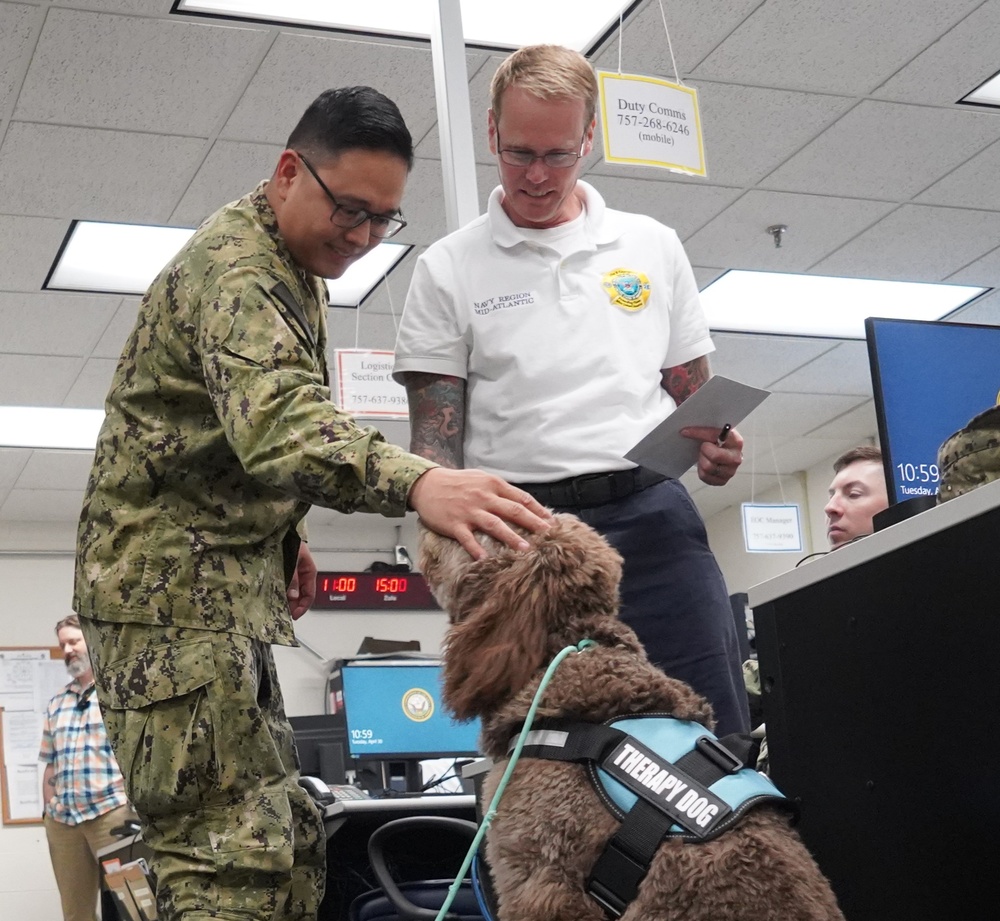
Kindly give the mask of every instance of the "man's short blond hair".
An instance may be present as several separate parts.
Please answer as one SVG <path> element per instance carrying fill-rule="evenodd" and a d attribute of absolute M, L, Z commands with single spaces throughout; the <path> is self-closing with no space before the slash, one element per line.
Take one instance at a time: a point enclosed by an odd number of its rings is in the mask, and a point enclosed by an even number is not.
<path fill-rule="evenodd" d="M 75 614 L 71 614 L 58 621 L 55 627 L 55 631 L 57 635 L 62 628 L 69 627 L 80 629 L 80 624 L 79 617 Z"/>
<path fill-rule="evenodd" d="M 523 47 L 506 58 L 495 73 L 490 87 L 491 107 L 496 122 L 500 118 L 503 93 L 512 86 L 516 86 L 542 99 L 581 99 L 585 105 L 585 126 L 589 126 L 595 115 L 598 95 L 598 86 L 594 69 L 587 59 L 577 51 L 558 45 L 541 44 Z"/>

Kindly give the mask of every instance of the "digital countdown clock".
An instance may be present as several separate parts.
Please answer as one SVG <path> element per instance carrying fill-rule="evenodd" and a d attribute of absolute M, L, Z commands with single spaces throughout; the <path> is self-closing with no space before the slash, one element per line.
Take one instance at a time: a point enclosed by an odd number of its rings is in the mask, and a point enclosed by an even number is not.
<path fill-rule="evenodd" d="M 317 577 L 317 593 L 312 608 L 316 610 L 356 610 L 361 609 L 440 610 L 421 574 L 410 572 L 318 572 Z"/>

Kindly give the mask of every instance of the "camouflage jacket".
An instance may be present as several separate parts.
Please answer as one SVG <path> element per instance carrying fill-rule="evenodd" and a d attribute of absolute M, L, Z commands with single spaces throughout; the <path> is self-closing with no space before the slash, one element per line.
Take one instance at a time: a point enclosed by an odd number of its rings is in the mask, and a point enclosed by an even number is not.
<path fill-rule="evenodd" d="M 149 288 L 114 375 L 78 530 L 74 610 L 91 619 L 193 627 L 251 635 L 273 642 L 293 642 L 282 565 L 282 540 L 314 503 L 346 512 L 365 510 L 398 517 L 404 513 L 410 486 L 432 464 L 388 443 L 373 428 L 363 428 L 331 402 L 326 361 L 326 293 L 323 281 L 298 270 L 281 236 L 262 186 L 209 218 Z"/>

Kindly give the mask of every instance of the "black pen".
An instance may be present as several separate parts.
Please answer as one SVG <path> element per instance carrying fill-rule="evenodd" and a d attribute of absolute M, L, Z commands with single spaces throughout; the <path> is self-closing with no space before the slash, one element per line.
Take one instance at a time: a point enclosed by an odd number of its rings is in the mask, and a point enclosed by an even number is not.
<path fill-rule="evenodd" d="M 717 446 L 722 447 L 729 433 L 732 429 L 732 425 L 727 422 L 722 428 L 717 439 Z"/>

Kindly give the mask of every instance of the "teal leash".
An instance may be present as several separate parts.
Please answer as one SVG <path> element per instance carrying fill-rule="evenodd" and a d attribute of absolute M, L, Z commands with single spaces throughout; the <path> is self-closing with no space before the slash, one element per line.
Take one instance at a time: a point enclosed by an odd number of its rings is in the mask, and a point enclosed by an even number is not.
<path fill-rule="evenodd" d="M 597 645 L 595 641 L 585 638 L 575 646 L 571 645 L 564 648 L 557 654 L 548 667 L 536 692 L 513 751 L 493 797 L 453 884 L 450 887 L 445 901 L 436 917 L 435 921 L 443 921 L 454 900 L 478 850 L 480 844 L 494 818 L 499 803 L 520 756 L 533 722 L 543 694 L 557 668 L 567 656 Z"/>

